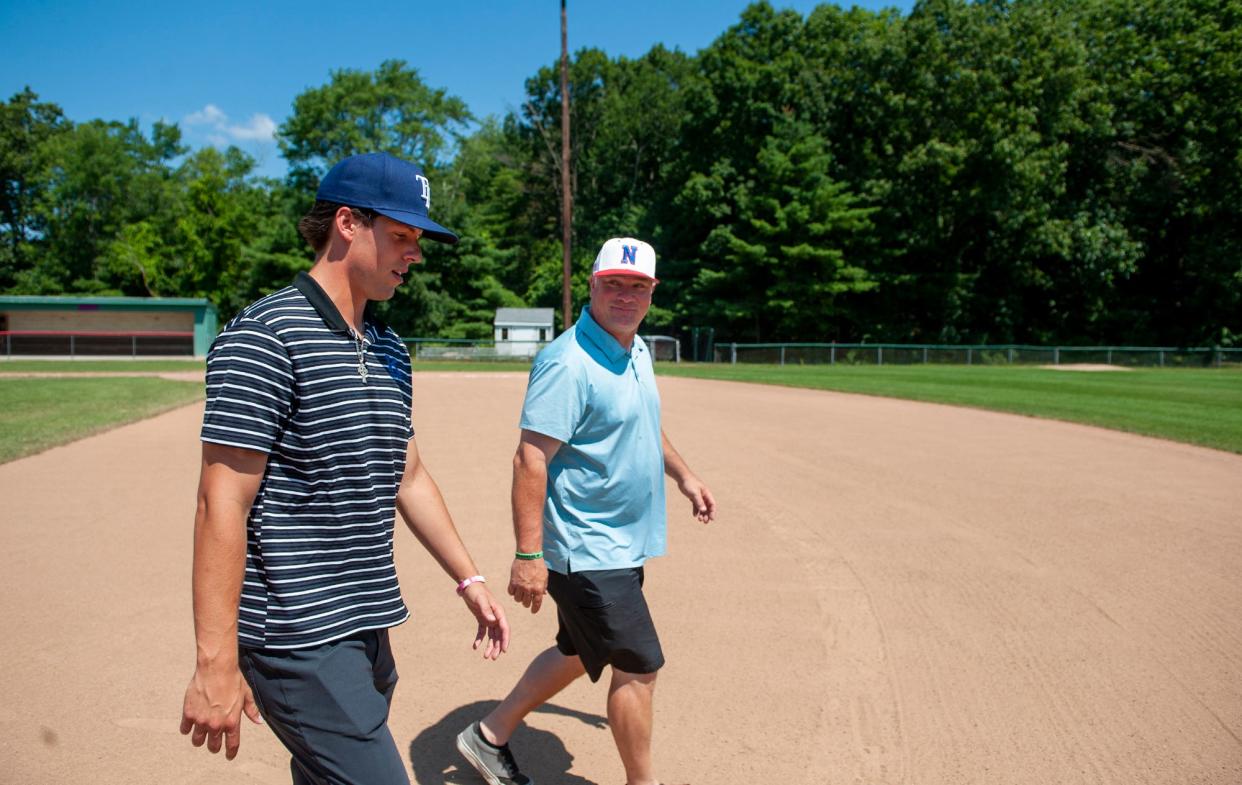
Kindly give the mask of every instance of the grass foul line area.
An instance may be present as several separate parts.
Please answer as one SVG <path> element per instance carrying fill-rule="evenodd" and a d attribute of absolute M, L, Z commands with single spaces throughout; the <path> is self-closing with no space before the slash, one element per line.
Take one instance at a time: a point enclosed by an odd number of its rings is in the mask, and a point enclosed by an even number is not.
<path fill-rule="evenodd" d="M 799 366 L 699 364 L 658 365 L 662 375 L 792 386 L 943 403 L 1081 423 L 1242 453 L 1242 371 L 1234 369 L 1147 369 L 1127 371 L 1085 372 L 1023 367 L 971 366 Z"/>
<path fill-rule="evenodd" d="M 0 376 L 9 373 L 115 373 L 128 372 L 145 373 L 168 372 L 188 372 L 205 370 L 205 361 L 192 359 L 182 360 L 123 360 L 109 359 L 87 360 L 80 359 L 66 360 L 17 360 L 0 360 Z"/>
<path fill-rule="evenodd" d="M 914 365 L 908 366 L 709 364 L 657 363 L 658 374 L 779 385 L 883 396 L 971 407 L 1081 423 L 1242 453 L 1242 369 L 1147 369 L 1106 372 L 1084 372 L 1005 366 Z M 0 463 L 201 399 L 202 384 L 149 377 L 5 379 L 7 373 L 144 373 L 202 370 L 202 361 L 0 361 Z M 428 361 L 415 363 L 414 372 L 528 371 L 528 362 Z"/>
<path fill-rule="evenodd" d="M 149 377 L 79 378 L 4 378 L 0 375 L 0 463 L 7 462 L 114 427 L 151 416 L 203 398 L 202 382 L 182 382 Z"/>

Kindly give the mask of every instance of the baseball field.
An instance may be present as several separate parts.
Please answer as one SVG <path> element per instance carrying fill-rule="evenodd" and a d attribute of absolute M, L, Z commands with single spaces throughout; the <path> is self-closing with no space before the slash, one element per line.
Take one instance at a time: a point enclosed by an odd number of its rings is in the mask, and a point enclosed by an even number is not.
<path fill-rule="evenodd" d="M 720 519 L 706 529 L 693 521 L 680 496 L 670 492 L 670 555 L 649 565 L 647 588 L 669 661 L 657 692 L 656 756 L 666 782 L 987 784 L 1110 783 L 1242 783 L 1242 455 L 1092 426 L 937 404 L 821 390 L 666 376 L 661 379 L 666 430 L 720 501 Z M 266 728 L 246 725 L 237 761 L 192 748 L 177 732 L 181 698 L 194 661 L 188 575 L 201 403 L 190 404 L 1 465 L 0 588 L 4 595 L 0 650 L 0 783 L 288 783 L 287 757 Z M 497 663 L 483 663 L 469 648 L 474 629 L 451 584 L 407 533 L 395 545 L 402 586 L 414 618 L 393 632 L 401 679 L 391 722 L 417 783 L 477 783 L 453 750 L 452 737 L 507 690 L 534 653 L 550 644 L 556 617 L 511 609 L 513 649 Z M 512 546 L 508 509 L 509 475 L 524 373 L 417 373 L 416 426 L 421 450 L 481 568 L 502 594 Z M 623 779 L 603 716 L 604 686 L 583 681 L 534 714 L 514 739 L 515 753 L 536 782 L 611 785 Z"/>

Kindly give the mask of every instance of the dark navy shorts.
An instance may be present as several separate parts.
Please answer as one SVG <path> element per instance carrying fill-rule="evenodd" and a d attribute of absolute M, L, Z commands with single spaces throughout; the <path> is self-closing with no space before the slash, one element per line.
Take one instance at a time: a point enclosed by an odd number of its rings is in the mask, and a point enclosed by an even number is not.
<path fill-rule="evenodd" d="M 287 651 L 239 648 L 239 665 L 266 723 L 290 753 L 293 785 L 409 785 L 406 769 L 387 724 L 391 699 L 398 678 L 386 629 L 361 632 L 320 646 Z"/>
<path fill-rule="evenodd" d="M 578 656 L 592 681 L 598 681 L 606 664 L 626 673 L 639 674 L 655 673 L 665 664 L 664 655 L 643 593 L 644 571 L 642 567 L 624 569 L 583 571 L 564 574 L 554 571 L 548 572 L 548 592 L 556 603 L 559 626 L 556 641 L 558 651 L 567 656 Z"/>

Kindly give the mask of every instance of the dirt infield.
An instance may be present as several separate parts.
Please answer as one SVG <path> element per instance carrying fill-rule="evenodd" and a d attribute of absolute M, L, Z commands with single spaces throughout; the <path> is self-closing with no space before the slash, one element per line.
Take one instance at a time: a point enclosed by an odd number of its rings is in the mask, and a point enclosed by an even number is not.
<path fill-rule="evenodd" d="M 1069 364 L 1052 364 L 1038 366 L 1041 368 L 1050 370 L 1088 372 L 1110 372 L 1119 371 L 1123 372 L 1133 370 L 1133 368 L 1123 366 L 1107 364 L 1077 363 Z"/>
<path fill-rule="evenodd" d="M 723 515 L 706 530 L 691 520 L 687 504 L 670 488 L 670 556 L 650 563 L 647 586 L 669 660 L 657 693 L 657 761 L 667 783 L 822 783 L 1020 784 L 1242 783 L 1242 456 L 1070 424 L 928 404 L 806 390 L 663 377 L 665 423 L 672 440 L 716 493 Z M 289 783 L 287 758 L 266 729 L 247 725 L 237 761 L 195 750 L 177 731 L 181 698 L 194 661 L 188 572 L 201 407 L 193 406 L 1 466 L 0 784 Z M 451 737 L 502 694 L 553 635 L 555 615 L 512 612 L 515 646 L 499 663 L 483 663 L 468 649 L 473 630 L 451 584 L 407 533 L 398 533 L 397 564 L 414 619 L 393 632 L 401 674 L 391 723 L 418 783 L 479 783 L 461 768 Z M 513 374 L 418 374 L 415 392 L 420 447 L 482 569 L 502 592 L 511 552 L 508 482 L 524 376 Z M 539 784 L 615 785 L 624 781 L 603 717 L 604 684 L 572 686 L 514 737 L 515 752 Z"/>

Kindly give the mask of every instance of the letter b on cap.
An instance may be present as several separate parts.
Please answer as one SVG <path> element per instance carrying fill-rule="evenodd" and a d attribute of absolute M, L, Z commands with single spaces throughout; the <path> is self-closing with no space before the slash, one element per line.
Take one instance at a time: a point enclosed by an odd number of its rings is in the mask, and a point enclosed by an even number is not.
<path fill-rule="evenodd" d="M 423 174 L 417 174 L 415 176 L 421 187 L 420 197 L 424 200 L 426 209 L 430 211 L 430 197 L 431 199 L 429 181 Z"/>

